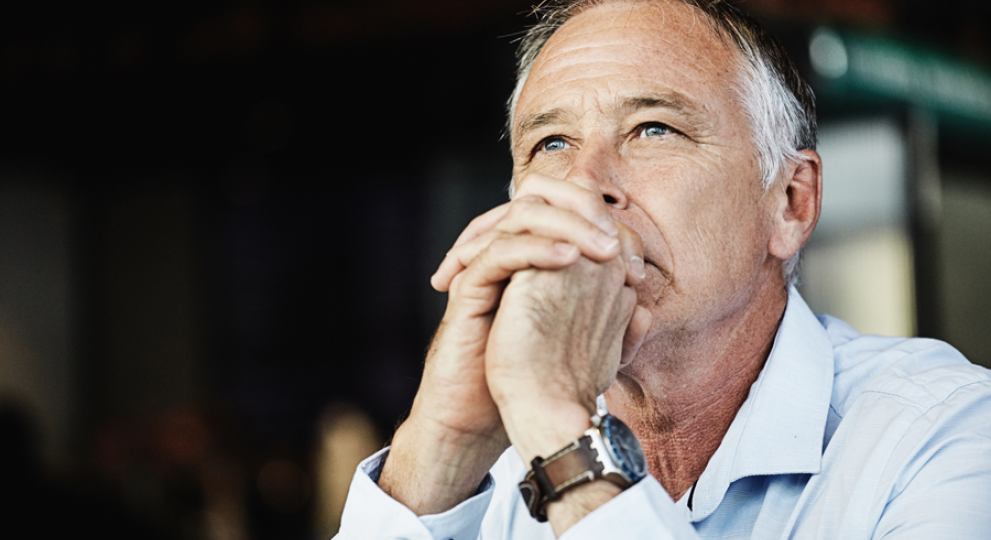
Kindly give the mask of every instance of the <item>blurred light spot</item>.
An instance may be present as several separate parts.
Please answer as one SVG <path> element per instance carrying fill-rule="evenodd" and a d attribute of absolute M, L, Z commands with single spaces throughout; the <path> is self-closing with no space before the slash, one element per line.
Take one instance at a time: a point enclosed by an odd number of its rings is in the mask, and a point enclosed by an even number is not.
<path fill-rule="evenodd" d="M 825 28 L 815 30 L 810 42 L 810 58 L 815 71 L 825 77 L 835 79 L 844 76 L 848 69 L 848 58 L 846 46 L 840 36 L 833 31 Z"/>
<path fill-rule="evenodd" d="M 244 482 L 237 462 L 229 458 L 215 456 L 204 463 L 201 469 L 206 536 L 207 540 L 244 540 L 249 539 L 247 510 L 245 503 L 248 497 L 247 491 L 248 487 Z"/>
<path fill-rule="evenodd" d="M 315 507 L 315 531 L 320 538 L 333 537 L 338 531 L 342 512 L 351 480 L 359 462 L 382 447 L 371 418 L 353 405 L 346 403 L 337 403 L 329 406 L 324 410 L 319 421 L 319 446 L 316 464 L 316 476 L 318 484 L 317 503 Z"/>
<path fill-rule="evenodd" d="M 287 460 L 273 460 L 264 465 L 259 472 L 256 481 L 258 491 L 263 501 L 273 509 L 282 514 L 294 514 L 301 510 L 309 500 L 311 488 L 310 482 L 305 472 L 296 464 Z"/>
<path fill-rule="evenodd" d="M 863 333 L 890 336 L 915 336 L 915 305 L 913 283 L 913 256 L 910 236 L 904 229 L 886 228 L 852 232 L 847 236 L 809 246 L 804 255 L 804 270 L 806 285 L 801 293 L 809 297 L 814 310 L 839 317 Z"/>

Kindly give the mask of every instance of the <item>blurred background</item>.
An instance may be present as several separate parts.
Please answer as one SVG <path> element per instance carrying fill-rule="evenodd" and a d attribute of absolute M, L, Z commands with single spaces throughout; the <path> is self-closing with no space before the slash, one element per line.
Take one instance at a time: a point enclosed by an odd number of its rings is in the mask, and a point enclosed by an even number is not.
<path fill-rule="evenodd" d="M 0 536 L 6 539 L 92 533 L 107 538 L 246 540 L 328 538 L 333 533 L 355 463 L 382 445 L 409 408 L 425 351 L 446 297 L 429 289 L 428 277 L 470 218 L 505 200 L 511 165 L 502 130 L 505 99 L 513 86 L 513 39 L 528 23 L 529 0 L 336 0 L 118 3 L 43 1 L 4 4 L 0 11 Z M 973 0 L 749 0 L 741 5 L 782 37 L 819 95 L 826 184 L 823 218 L 805 254 L 803 292 L 815 309 L 843 317 L 864 332 L 930 336 L 948 340 L 975 361 L 991 366 L 991 282 L 991 4 Z"/>

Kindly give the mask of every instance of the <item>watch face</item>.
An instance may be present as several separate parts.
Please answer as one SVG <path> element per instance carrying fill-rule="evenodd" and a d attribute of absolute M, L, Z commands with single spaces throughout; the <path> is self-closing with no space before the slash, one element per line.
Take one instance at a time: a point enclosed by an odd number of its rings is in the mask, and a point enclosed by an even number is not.
<path fill-rule="evenodd" d="M 633 433 L 627 426 L 614 416 L 608 415 L 603 418 L 602 425 L 602 430 L 604 437 L 613 453 L 616 461 L 633 482 L 637 482 L 646 475 L 646 463 L 644 454 L 641 446 Z"/>

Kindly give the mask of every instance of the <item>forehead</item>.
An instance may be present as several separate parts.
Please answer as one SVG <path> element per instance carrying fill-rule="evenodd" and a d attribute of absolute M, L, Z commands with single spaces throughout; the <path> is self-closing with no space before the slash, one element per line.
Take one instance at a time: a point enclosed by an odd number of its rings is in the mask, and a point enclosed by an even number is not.
<path fill-rule="evenodd" d="M 731 43 L 720 38 L 701 12 L 681 3 L 657 1 L 653 2 L 615 2 L 590 8 L 573 17 L 552 36 L 534 62 L 520 97 L 519 109 L 551 108 L 571 99 L 601 99 L 603 93 L 612 94 L 673 91 L 696 99 L 703 109 L 735 98 L 735 83 L 742 56 Z"/>

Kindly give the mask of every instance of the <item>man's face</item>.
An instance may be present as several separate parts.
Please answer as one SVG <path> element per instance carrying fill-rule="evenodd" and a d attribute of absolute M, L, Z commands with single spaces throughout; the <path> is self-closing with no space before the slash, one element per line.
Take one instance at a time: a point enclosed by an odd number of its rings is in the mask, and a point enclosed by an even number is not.
<path fill-rule="evenodd" d="M 531 173 L 566 179 L 602 192 L 608 202 L 615 202 L 613 216 L 638 232 L 643 241 L 648 276 L 638 289 L 639 303 L 652 310 L 654 321 L 648 340 L 677 333 L 695 334 L 728 322 L 756 306 L 755 298 L 772 285 L 781 288 L 780 263 L 766 253 L 771 227 L 769 204 L 764 196 L 749 123 L 734 86 L 739 77 L 741 57 L 732 44 L 721 42 L 701 16 L 682 4 L 670 3 L 636 4 L 616 3 L 589 9 L 569 21 L 551 39 L 536 60 L 519 100 L 513 125 L 514 178 L 520 188 Z"/>

